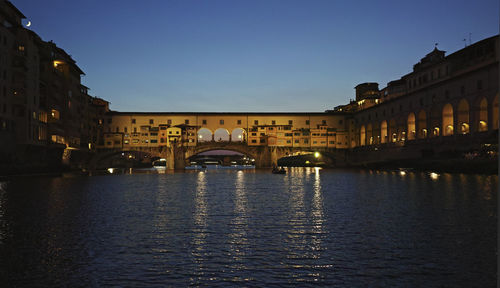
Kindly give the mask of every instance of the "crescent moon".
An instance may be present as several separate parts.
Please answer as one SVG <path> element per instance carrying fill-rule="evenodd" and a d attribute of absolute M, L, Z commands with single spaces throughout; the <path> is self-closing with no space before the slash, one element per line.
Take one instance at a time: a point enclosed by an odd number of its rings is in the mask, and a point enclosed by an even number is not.
<path fill-rule="evenodd" d="M 30 27 L 31 25 L 31 21 L 28 21 L 26 25 L 26 27 Z"/>

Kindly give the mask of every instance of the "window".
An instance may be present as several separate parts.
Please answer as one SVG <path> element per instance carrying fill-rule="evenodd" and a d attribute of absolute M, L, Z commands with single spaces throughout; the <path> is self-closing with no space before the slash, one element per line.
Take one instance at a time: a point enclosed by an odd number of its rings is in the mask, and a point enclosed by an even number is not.
<path fill-rule="evenodd" d="M 135 133 L 137 132 L 137 128 L 135 126 L 133 130 L 134 130 L 134 134 Z"/>
<path fill-rule="evenodd" d="M 272 120 L 272 125 L 276 125 L 276 121 L 274 120 Z"/>
<path fill-rule="evenodd" d="M 260 139 L 260 143 L 265 143 L 265 139 Z"/>
<path fill-rule="evenodd" d="M 151 138 L 150 143 L 157 143 L 157 140 L 156 139 L 152 139 Z"/>
<path fill-rule="evenodd" d="M 241 125 L 242 121 L 241 120 L 237 120 L 237 125 Z"/>
<path fill-rule="evenodd" d="M 252 142 L 250 143 L 256 143 L 258 142 L 254 139 L 250 141 Z"/>
<path fill-rule="evenodd" d="M 293 120 L 289 120 L 288 123 L 289 125 L 293 125 Z"/>
<path fill-rule="evenodd" d="M 335 144 L 335 141 L 329 141 L 329 144 Z"/>
<path fill-rule="evenodd" d="M 309 142 L 309 140 L 308 139 L 304 139 L 304 144 L 308 144 Z"/>
<path fill-rule="evenodd" d="M 253 136 L 257 136 L 257 133 L 254 132 L 250 134 Z"/>
<path fill-rule="evenodd" d="M 127 133 L 127 127 L 124 127 L 124 132 Z"/>
<path fill-rule="evenodd" d="M 207 124 L 207 120 L 205 119 L 203 119 L 202 122 L 203 125 L 206 125 Z"/>
<path fill-rule="evenodd" d="M 322 125 L 326 125 L 326 120 L 322 120 Z"/>
<path fill-rule="evenodd" d="M 170 119 L 168 119 L 167 122 L 168 125 L 171 125 L 172 124 L 172 120 Z"/>
<path fill-rule="evenodd" d="M 310 120 L 306 120 L 306 125 L 310 125 Z"/>
<path fill-rule="evenodd" d="M 51 118 L 57 120 L 59 120 L 60 117 L 59 112 L 58 110 L 52 109 L 51 112 Z"/>
<path fill-rule="evenodd" d="M 222 119 L 219 121 L 220 125 L 224 125 L 224 120 Z"/>
<path fill-rule="evenodd" d="M 131 119 L 131 123 L 134 124 L 136 124 L 136 119 Z"/>
<path fill-rule="evenodd" d="M 297 139 L 293 141 L 297 144 L 299 143 L 299 140 Z"/>
<path fill-rule="evenodd" d="M 258 125 L 258 120 L 254 120 L 254 125 Z"/>
<path fill-rule="evenodd" d="M 116 133 L 120 132 L 119 131 L 119 127 L 116 127 Z"/>
<path fill-rule="evenodd" d="M 153 124 L 154 122 L 154 120 L 153 119 L 149 119 L 149 124 Z"/>
<path fill-rule="evenodd" d="M 189 124 L 189 119 L 185 119 L 185 124 Z"/>

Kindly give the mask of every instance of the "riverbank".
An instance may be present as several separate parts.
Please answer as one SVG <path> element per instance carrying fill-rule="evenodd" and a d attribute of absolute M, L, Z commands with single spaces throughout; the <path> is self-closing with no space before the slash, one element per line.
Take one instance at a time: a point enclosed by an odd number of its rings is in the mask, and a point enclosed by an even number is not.
<path fill-rule="evenodd" d="M 404 160 L 398 160 L 384 161 L 359 165 L 355 165 L 349 166 L 355 168 L 365 168 L 379 170 L 391 170 L 403 168 L 410 168 L 417 171 L 427 171 L 445 173 L 483 174 L 488 175 L 498 175 L 498 159 L 406 159 Z"/>

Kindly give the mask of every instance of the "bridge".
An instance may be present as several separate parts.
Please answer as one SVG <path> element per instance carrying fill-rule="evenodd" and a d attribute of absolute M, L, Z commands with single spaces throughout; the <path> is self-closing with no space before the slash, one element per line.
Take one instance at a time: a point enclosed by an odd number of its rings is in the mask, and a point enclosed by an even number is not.
<path fill-rule="evenodd" d="M 288 147 L 266 146 L 249 146 L 245 142 L 215 141 L 209 142 L 200 142 L 195 146 L 172 145 L 169 147 L 164 146 L 154 147 L 131 147 L 126 149 L 120 148 L 102 148 L 92 157 L 88 161 L 88 168 L 92 170 L 97 168 L 101 162 L 111 157 L 122 154 L 133 155 L 142 155 L 152 159 L 157 158 L 163 158 L 167 160 L 167 169 L 183 169 L 189 165 L 189 159 L 198 154 L 215 150 L 224 150 L 237 152 L 255 160 L 255 168 L 265 168 L 275 166 L 280 158 L 294 154 L 298 152 L 319 152 L 324 157 L 328 158 L 328 162 L 343 162 L 345 155 L 344 151 L 330 148 L 320 147 L 316 148 L 310 147 Z"/>

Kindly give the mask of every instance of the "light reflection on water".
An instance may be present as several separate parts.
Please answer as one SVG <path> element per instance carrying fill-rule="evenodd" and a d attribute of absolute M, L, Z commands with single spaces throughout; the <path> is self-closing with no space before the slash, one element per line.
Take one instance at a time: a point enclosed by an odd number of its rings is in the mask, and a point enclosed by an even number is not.
<path fill-rule="evenodd" d="M 289 168 L 286 175 L 271 174 L 269 170 L 238 170 L 218 169 L 181 173 L 120 175 L 62 178 L 12 179 L 7 185 L 0 182 L 0 259 L 10 259 L 10 265 L 0 266 L 0 278 L 6 279 L 6 286 L 134 286 L 138 283 L 150 287 L 177 286 L 205 286 L 312 287 L 319 285 L 341 287 L 410 287 L 418 283 L 422 286 L 491 286 L 495 284 L 496 250 L 496 205 L 498 176 L 440 174 L 437 178 L 428 173 L 407 171 L 349 171 L 314 168 Z"/>

